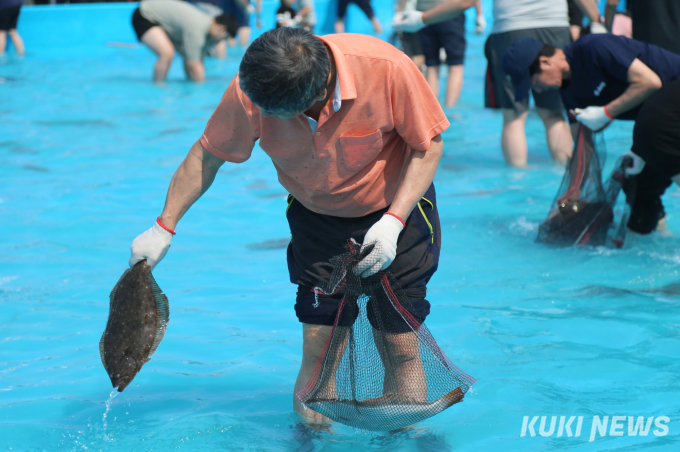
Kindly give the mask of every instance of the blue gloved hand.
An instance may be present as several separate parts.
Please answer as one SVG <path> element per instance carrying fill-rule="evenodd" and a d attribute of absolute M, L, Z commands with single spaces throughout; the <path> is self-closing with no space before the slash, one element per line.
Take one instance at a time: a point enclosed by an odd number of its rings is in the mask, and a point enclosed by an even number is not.
<path fill-rule="evenodd" d="M 404 229 L 404 222 L 391 214 L 387 213 L 367 231 L 362 246 L 362 250 L 368 245 L 375 244 L 373 250 L 361 261 L 355 267 L 354 272 L 362 277 L 367 277 L 387 268 L 392 262 L 396 256 L 397 243 L 399 234 Z"/>

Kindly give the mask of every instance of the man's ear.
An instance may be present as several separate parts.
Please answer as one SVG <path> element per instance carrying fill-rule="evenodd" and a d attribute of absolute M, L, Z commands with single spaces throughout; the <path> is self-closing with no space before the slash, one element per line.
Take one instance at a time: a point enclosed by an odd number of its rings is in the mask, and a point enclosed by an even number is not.
<path fill-rule="evenodd" d="M 324 88 L 322 92 L 315 98 L 315 101 L 321 101 L 325 100 L 328 94 L 328 92 L 327 88 Z"/>
<path fill-rule="evenodd" d="M 552 61 L 550 57 L 546 56 L 540 56 L 539 59 L 540 66 L 543 67 L 543 66 L 550 67 L 552 66 Z"/>

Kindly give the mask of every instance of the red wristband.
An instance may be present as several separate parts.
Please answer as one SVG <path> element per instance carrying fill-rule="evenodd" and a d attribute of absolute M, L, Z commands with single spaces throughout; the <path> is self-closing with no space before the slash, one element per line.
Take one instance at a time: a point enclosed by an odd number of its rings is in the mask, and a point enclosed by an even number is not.
<path fill-rule="evenodd" d="M 160 215 L 158 218 L 157 216 L 157 223 L 165 230 L 173 235 L 176 235 L 176 232 L 170 229 L 164 225 L 163 224 L 160 219 Z"/>
<path fill-rule="evenodd" d="M 605 104 L 604 109 L 604 111 L 607 117 L 608 117 L 613 120 L 614 119 L 616 119 L 612 116 L 611 116 L 607 110 L 607 106 Z"/>
<path fill-rule="evenodd" d="M 389 215 L 395 218 L 401 222 L 404 228 L 406 226 L 404 221 L 396 215 L 390 212 L 385 212 L 384 215 Z"/>

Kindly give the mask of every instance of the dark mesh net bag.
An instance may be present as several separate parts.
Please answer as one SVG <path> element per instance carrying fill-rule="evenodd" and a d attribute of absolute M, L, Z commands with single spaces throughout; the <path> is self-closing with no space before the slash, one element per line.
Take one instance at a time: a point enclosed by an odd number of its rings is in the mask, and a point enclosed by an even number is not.
<path fill-rule="evenodd" d="M 347 253 L 330 259 L 334 267 L 330 279 L 314 289 L 317 295 L 342 294 L 332 333 L 308 383 L 297 395 L 303 404 L 335 421 L 360 429 L 382 431 L 399 429 L 430 417 L 463 400 L 464 395 L 474 382 L 472 378 L 459 370 L 446 356 L 436 343 L 425 325 L 419 322 L 407 309 L 409 300 L 388 271 L 382 271 L 364 279 L 354 273 L 354 266 L 371 252 L 372 245 L 360 251 L 361 245 L 350 239 Z"/>
<path fill-rule="evenodd" d="M 571 159 L 568 163 L 566 172 L 547 219 L 540 225 L 537 242 L 558 246 L 590 245 L 601 246 L 606 243 L 607 231 L 613 219 L 613 207 L 616 197 L 611 201 L 602 182 L 602 166 L 605 161 L 600 161 L 600 157 L 604 158 L 604 144 L 602 138 L 595 146 L 592 130 L 580 125 Z"/>

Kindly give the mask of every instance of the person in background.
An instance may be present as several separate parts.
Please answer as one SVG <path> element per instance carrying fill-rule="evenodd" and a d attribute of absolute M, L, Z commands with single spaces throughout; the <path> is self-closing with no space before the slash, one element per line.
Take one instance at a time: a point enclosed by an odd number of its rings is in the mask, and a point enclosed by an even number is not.
<path fill-rule="evenodd" d="M 356 34 L 335 34 L 318 37 L 304 30 L 285 27 L 265 32 L 247 48 L 237 75 L 231 82 L 201 136 L 172 177 L 163 211 L 152 227 L 133 240 L 129 266 L 144 258 L 153 269 L 169 250 L 176 225 L 192 205 L 209 189 L 223 163 L 238 164 L 249 160 L 256 144 L 272 159 L 280 182 L 290 194 L 287 206 L 283 204 L 291 233 L 287 254 L 290 281 L 297 285 L 295 311 L 302 326 L 303 341 L 301 367 L 293 393 L 300 391 L 310 378 L 331 334 L 340 303 L 337 295 L 314 297 L 313 288 L 319 281 L 328 280 L 332 269 L 329 259 L 346 251 L 344 247 L 350 237 L 365 245 L 376 244 L 353 271 L 364 278 L 388 267 L 409 299 L 403 306 L 421 323 L 430 313 L 430 304 L 426 299 L 426 285 L 436 271 L 442 242 L 433 179 L 444 148 L 441 133 L 449 127 L 448 120 L 419 70 L 404 53 L 378 38 Z M 425 379 L 417 345 L 396 331 L 384 347 L 399 378 L 397 384 L 405 385 Z M 303 405 L 294 395 L 294 410 L 307 420 L 324 421 L 324 416 Z"/>
<path fill-rule="evenodd" d="M 522 37 L 529 36 L 548 42 L 557 47 L 561 47 L 571 42 L 566 0 L 494 0 L 493 14 L 495 23 L 484 49 L 489 63 L 486 76 L 485 104 L 486 108 L 503 109 L 503 124 L 501 136 L 501 147 L 506 163 L 518 167 L 526 167 L 528 150 L 525 129 L 528 112 L 528 97 L 519 101 L 514 98 L 512 85 L 503 73 L 501 66 L 502 55 L 513 42 Z M 545 127 L 548 148 L 554 160 L 563 164 L 572 155 L 571 131 L 563 115 L 563 107 L 558 93 L 540 93 L 532 92 L 538 113 Z M 392 25 L 396 28 L 411 31 L 455 17 L 474 4 L 473 0 L 448 0 L 438 6 L 427 11 L 414 11 Z M 576 0 L 591 20 L 594 32 L 606 32 L 605 26 L 600 25 L 600 16 L 595 0 Z"/>
<path fill-rule="evenodd" d="M 623 186 L 632 207 L 628 227 L 635 232 L 651 233 L 665 214 L 660 197 L 673 180 L 680 185 L 680 79 L 680 56 L 653 45 L 620 36 L 604 34 L 585 36 L 561 50 L 528 37 L 516 41 L 503 56 L 503 69 L 512 80 L 517 100 L 526 97 L 531 86 L 539 92 L 548 91 L 559 92 L 572 121 L 577 121 L 595 132 L 605 129 L 614 119 L 635 120 L 632 149 L 629 154 L 635 164 L 626 171 L 631 176 Z M 636 185 L 634 197 L 630 187 Z"/>
<path fill-rule="evenodd" d="M 22 4 L 22 0 L 0 0 L 0 55 L 4 54 L 6 47 L 7 34 L 10 37 L 18 55 L 23 56 L 25 50 L 23 41 L 16 28 Z"/>
<path fill-rule="evenodd" d="M 374 31 L 377 35 L 381 34 L 383 30 L 380 22 L 374 13 L 374 11 L 371 5 L 371 0 L 338 0 L 338 18 L 335 24 L 335 33 L 345 33 L 344 20 L 349 3 L 355 3 L 364 13 L 373 25 Z"/>
<path fill-rule="evenodd" d="M 222 15 L 225 12 L 222 8 L 223 0 L 203 0 L 196 2 L 192 1 L 190 2 L 202 11 L 214 18 Z M 225 58 L 227 54 L 227 39 L 221 40 L 217 43 L 213 45 L 209 52 L 210 55 L 218 58 Z"/>
<path fill-rule="evenodd" d="M 248 0 L 222 0 L 222 8 L 224 12 L 232 15 L 236 20 L 238 24 L 238 30 L 237 32 L 239 44 L 246 47 L 250 41 L 251 32 L 250 21 L 250 15 L 254 13 L 256 14 L 256 27 L 261 29 L 261 0 L 255 0 L 255 6 Z"/>
<path fill-rule="evenodd" d="M 425 74 L 426 73 L 425 58 L 423 54 L 418 33 L 398 32 L 399 41 L 402 49 L 412 60 L 417 67 Z M 395 16 L 394 20 L 398 20 L 404 13 L 415 10 L 418 0 L 395 0 Z"/>
<path fill-rule="evenodd" d="M 276 15 L 277 23 L 276 28 L 283 26 L 294 28 L 302 28 L 308 31 L 313 32 L 316 22 L 316 14 L 313 0 L 281 0 L 281 4 Z"/>
<path fill-rule="evenodd" d="M 203 60 L 211 44 L 215 44 L 229 36 L 233 36 L 236 30 L 236 21 L 227 13 L 214 18 L 200 10 L 193 5 L 179 0 L 146 0 L 139 3 L 139 7 L 132 14 L 132 25 L 139 40 L 149 47 L 158 57 L 154 69 L 153 80 L 157 82 L 165 80 L 176 50 L 183 58 L 184 69 L 188 78 L 193 81 L 203 81 L 205 77 L 205 71 Z"/>
<path fill-rule="evenodd" d="M 632 22 L 632 38 L 658 46 L 673 53 L 680 54 L 680 1 L 676 0 L 627 0 L 626 7 L 631 16 Z M 605 23 L 613 32 L 614 25 L 613 23 L 620 0 L 607 0 L 605 11 Z"/>

